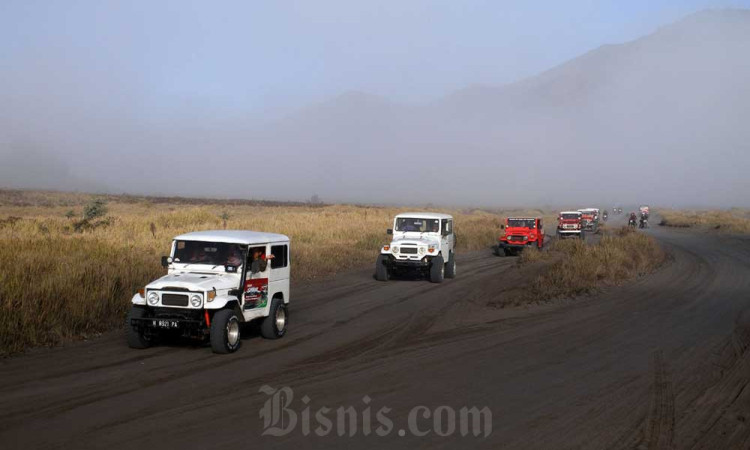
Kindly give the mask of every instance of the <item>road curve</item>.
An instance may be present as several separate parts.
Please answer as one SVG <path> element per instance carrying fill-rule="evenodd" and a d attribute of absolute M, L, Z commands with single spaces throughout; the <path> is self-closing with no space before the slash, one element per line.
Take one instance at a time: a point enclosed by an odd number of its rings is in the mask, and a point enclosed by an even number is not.
<path fill-rule="evenodd" d="M 652 228 L 651 232 L 670 253 L 670 262 L 654 274 L 583 299 L 526 308 L 499 309 L 491 306 L 529 276 L 510 258 L 497 258 L 488 251 L 460 255 L 457 278 L 438 285 L 418 280 L 374 281 L 369 270 L 343 274 L 332 280 L 294 286 L 289 335 L 275 342 L 248 336 L 237 354 L 218 357 L 206 347 L 171 345 L 138 351 L 127 348 L 121 332 L 62 348 L 36 351 L 0 362 L 0 440 L 5 448 L 240 448 L 255 446 L 298 448 L 750 448 L 750 353 L 750 239 Z M 358 429 L 353 437 L 329 433 L 323 437 L 301 430 L 303 407 L 315 410 L 352 406 L 362 417 L 367 406 L 374 412 L 387 406 L 394 429 L 384 437 Z M 462 407 L 489 407 L 493 416 L 490 436 L 461 436 L 458 431 L 440 437 L 427 419 L 419 424 L 420 437 L 409 429 L 400 437 L 398 430 L 407 428 L 409 412 L 420 405 L 433 412 L 441 405 L 458 412 Z M 299 426 L 283 436 L 263 435 L 264 423 L 259 414 L 269 397 L 260 387 L 291 387 Z"/>

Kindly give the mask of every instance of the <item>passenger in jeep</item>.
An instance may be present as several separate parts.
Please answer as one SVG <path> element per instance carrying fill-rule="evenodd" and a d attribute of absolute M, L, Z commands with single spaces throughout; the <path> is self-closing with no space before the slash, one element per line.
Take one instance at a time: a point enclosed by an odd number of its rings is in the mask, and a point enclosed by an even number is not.
<path fill-rule="evenodd" d="M 272 254 L 267 257 L 263 254 L 265 249 L 262 247 L 256 247 L 251 249 L 251 253 L 250 272 L 254 275 L 267 270 L 268 260 L 273 259 L 274 255 Z"/>

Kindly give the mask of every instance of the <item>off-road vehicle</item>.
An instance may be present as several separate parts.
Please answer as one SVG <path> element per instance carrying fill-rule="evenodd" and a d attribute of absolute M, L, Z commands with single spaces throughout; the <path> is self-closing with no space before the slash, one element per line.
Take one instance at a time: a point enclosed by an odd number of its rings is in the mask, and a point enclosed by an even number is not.
<path fill-rule="evenodd" d="M 377 281 L 388 281 L 393 274 L 418 271 L 426 274 L 431 282 L 436 283 L 442 282 L 444 278 L 454 278 L 456 273 L 455 250 L 456 238 L 453 227 L 453 216 L 444 214 L 421 212 L 399 214 L 394 219 L 393 228 L 386 230 L 388 234 L 393 236 L 391 242 L 383 246 L 377 259 L 375 274 Z"/>
<path fill-rule="evenodd" d="M 131 309 L 127 318 L 126 328 L 127 342 L 131 348 L 147 348 L 165 335 L 208 340 L 215 353 L 232 353 L 241 346 L 241 324 L 255 322 L 259 324 L 260 334 L 269 339 L 281 338 L 287 331 L 290 275 L 289 239 L 286 235 L 249 231 L 221 230 L 187 233 L 174 238 L 169 256 L 162 257 L 162 265 L 168 270 L 166 275 L 150 283 L 133 296 Z"/>
<path fill-rule="evenodd" d="M 516 255 L 522 250 L 529 247 L 540 249 L 544 246 L 545 236 L 542 218 L 509 217 L 501 227 L 505 230 L 505 234 L 499 237 L 497 246 L 495 248 L 495 254 L 499 256 L 503 255 L 507 256 Z"/>
<path fill-rule="evenodd" d="M 574 238 L 585 239 L 585 233 L 583 225 L 583 214 L 579 211 L 561 211 L 558 216 L 557 235 L 559 239 Z"/>
<path fill-rule="evenodd" d="M 600 217 L 600 212 L 598 208 L 586 208 L 577 210 L 582 213 L 582 223 L 584 230 L 589 231 L 596 233 L 598 229 Z"/>

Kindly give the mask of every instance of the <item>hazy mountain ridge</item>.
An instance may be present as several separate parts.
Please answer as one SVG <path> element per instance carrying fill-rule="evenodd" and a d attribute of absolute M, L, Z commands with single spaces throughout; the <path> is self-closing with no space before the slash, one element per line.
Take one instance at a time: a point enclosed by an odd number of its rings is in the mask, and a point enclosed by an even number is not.
<path fill-rule="evenodd" d="M 397 197 L 404 186 L 429 186 L 423 195 L 433 201 L 504 203 L 516 199 L 499 197 L 495 192 L 513 192 L 531 202 L 559 202 L 572 195 L 589 197 L 592 201 L 609 201 L 616 190 L 630 191 L 635 202 L 639 196 L 660 196 L 653 188 L 639 193 L 634 176 L 656 177 L 664 195 L 692 187 L 682 179 L 704 169 L 739 177 L 736 167 L 711 157 L 712 152 L 722 151 L 734 154 L 746 148 L 750 135 L 741 122 L 748 118 L 750 58 L 744 49 L 750 48 L 750 11 L 703 11 L 632 42 L 601 47 L 529 79 L 498 87 L 477 87 L 460 90 L 435 103 L 420 107 L 407 107 L 365 94 L 347 95 L 277 123 L 265 141 L 273 143 L 267 148 L 277 162 L 301 147 L 309 148 L 309 164 L 315 167 L 335 167 L 334 173 L 321 169 L 321 176 L 298 186 L 311 186 L 327 198 L 349 190 L 350 183 L 389 197 Z M 459 195 L 453 185 L 436 181 L 440 159 L 449 159 L 451 177 L 465 187 Z M 551 181 L 569 186 L 569 193 L 542 191 L 534 186 Z M 683 173 L 673 173 L 678 160 L 695 159 Z M 508 163 L 507 155 L 519 155 L 535 163 Z M 571 182 L 571 174 L 586 172 L 583 183 Z M 716 192 L 716 197 L 704 197 L 702 201 L 715 202 L 724 194 Z M 345 175 L 356 170 L 356 178 Z"/>
<path fill-rule="evenodd" d="M 733 193 L 750 190 L 746 172 L 750 166 L 750 83 L 750 10 L 720 10 L 699 12 L 631 42 L 600 47 L 538 75 L 503 86 L 471 86 L 424 105 L 409 105 L 362 92 L 348 92 L 261 126 L 220 122 L 176 123 L 156 128 L 123 125 L 111 138 L 120 150 L 116 154 L 94 153 L 108 144 L 96 129 L 79 155 L 55 159 L 63 168 L 47 167 L 43 187 L 68 187 L 65 180 L 77 179 L 76 186 L 105 185 L 113 192 L 120 192 L 286 199 L 303 199 L 315 192 L 328 201 L 464 203 L 481 205 L 640 202 L 670 204 L 674 201 L 729 206 L 748 201 Z M 224 181 L 170 184 L 174 174 L 226 175 Z M 8 187 L 17 186 L 22 175 L 7 165 L 0 174 Z M 108 163 L 117 170 L 87 170 Z M 66 177 L 50 182 L 55 173 L 67 173 Z M 237 165 L 244 167 L 239 174 L 232 174 Z"/>

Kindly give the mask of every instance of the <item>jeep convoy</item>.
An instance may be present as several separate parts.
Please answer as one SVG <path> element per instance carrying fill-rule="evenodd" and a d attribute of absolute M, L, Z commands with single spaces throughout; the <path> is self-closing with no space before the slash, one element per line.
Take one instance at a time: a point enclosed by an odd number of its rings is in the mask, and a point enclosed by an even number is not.
<path fill-rule="evenodd" d="M 283 337 L 287 329 L 290 294 L 289 284 L 290 276 L 289 239 L 286 235 L 248 231 L 230 231 L 222 230 L 187 233 L 174 238 L 170 255 L 162 257 L 162 264 L 167 270 L 167 274 L 147 285 L 132 298 L 132 306 L 127 319 L 126 328 L 127 342 L 131 348 L 146 348 L 156 342 L 163 334 L 209 341 L 213 351 L 217 353 L 232 353 L 241 346 L 241 324 L 258 321 L 261 335 L 269 340 Z"/>
<path fill-rule="evenodd" d="M 499 256 L 503 255 L 508 256 L 517 254 L 522 250 L 526 248 L 532 248 L 541 249 L 545 241 L 545 236 L 542 218 L 536 217 L 531 218 L 527 217 L 509 217 L 501 227 L 505 230 L 505 234 L 499 237 L 497 245 L 495 248 L 495 254 Z"/>
<path fill-rule="evenodd" d="M 392 229 L 388 229 L 387 233 L 392 236 L 391 242 L 383 246 L 377 258 L 375 269 L 375 278 L 380 281 L 388 281 L 394 274 L 418 273 L 425 274 L 432 283 L 441 283 L 444 278 L 454 278 L 456 273 L 455 250 L 456 238 L 453 229 L 453 217 L 449 215 L 423 212 L 398 214 L 394 219 Z"/>
<path fill-rule="evenodd" d="M 263 338 L 276 339 L 284 336 L 288 327 L 290 292 L 290 239 L 282 234 L 235 230 L 218 230 L 187 233 L 174 237 L 169 255 L 162 257 L 162 266 L 167 269 L 167 274 L 148 284 L 133 296 L 126 322 L 126 336 L 129 347 L 142 349 L 157 343 L 161 337 L 172 336 L 208 341 L 214 353 L 232 353 L 241 347 L 242 324 L 256 323 Z M 381 247 L 375 266 L 375 279 L 387 282 L 393 275 L 422 274 L 434 283 L 440 283 L 446 278 L 454 278 L 456 274 L 454 221 L 451 215 L 426 212 L 410 212 L 396 215 L 387 234 L 392 236 L 390 242 Z M 528 248 L 542 249 L 547 241 L 541 217 L 508 217 L 501 226 L 504 231 L 494 247 L 495 254 L 509 256 Z M 599 208 L 586 208 L 575 211 L 561 211 L 558 216 L 556 234 L 559 239 L 572 237 L 584 240 L 587 230 L 596 232 L 599 224 Z M 640 208 L 642 217 L 648 217 L 649 209 L 645 206 Z"/>

